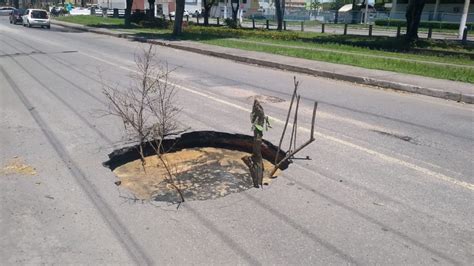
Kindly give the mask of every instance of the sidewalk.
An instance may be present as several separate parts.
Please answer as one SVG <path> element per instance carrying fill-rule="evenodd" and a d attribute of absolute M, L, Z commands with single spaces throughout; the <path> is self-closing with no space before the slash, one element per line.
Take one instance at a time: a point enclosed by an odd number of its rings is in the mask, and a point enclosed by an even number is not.
<path fill-rule="evenodd" d="M 296 58 L 270 54 L 209 45 L 197 42 L 187 41 L 173 41 L 157 39 L 148 39 L 141 37 L 136 37 L 132 34 L 104 29 L 95 28 L 64 22 L 52 21 L 53 24 L 75 29 L 85 31 L 138 41 L 151 43 L 174 48 L 241 62 L 290 71 L 328 78 L 403 91 L 472 104 L 474 103 L 474 85 L 472 84 L 399 73 L 377 70 L 368 69 L 357 67 Z"/>

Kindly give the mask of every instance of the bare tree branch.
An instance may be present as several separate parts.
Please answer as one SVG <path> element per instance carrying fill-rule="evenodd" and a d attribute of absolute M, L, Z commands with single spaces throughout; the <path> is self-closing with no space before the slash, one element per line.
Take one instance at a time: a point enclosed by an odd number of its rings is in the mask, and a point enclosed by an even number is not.
<path fill-rule="evenodd" d="M 137 71 L 130 75 L 134 79 L 135 83 L 124 90 L 120 90 L 118 86 L 114 87 L 109 86 L 102 82 L 103 86 L 102 90 L 109 103 L 107 113 L 121 118 L 126 133 L 132 141 L 138 142 L 138 150 L 144 171 L 146 162 L 145 157 L 144 148 L 147 143 L 151 146 L 160 162 L 162 163 L 167 173 L 165 179 L 180 195 L 182 202 L 184 202 L 184 197 L 178 186 L 175 184 L 176 178 L 171 169 L 169 164 L 162 155 L 165 153 L 162 146 L 163 140 L 168 135 L 179 133 L 178 117 L 181 110 L 176 103 L 176 91 L 174 86 L 168 82 L 169 78 L 169 72 L 167 64 L 162 64 L 156 59 L 156 55 L 153 44 L 146 47 L 142 47 L 141 51 L 135 54 L 134 60 L 136 65 Z"/>

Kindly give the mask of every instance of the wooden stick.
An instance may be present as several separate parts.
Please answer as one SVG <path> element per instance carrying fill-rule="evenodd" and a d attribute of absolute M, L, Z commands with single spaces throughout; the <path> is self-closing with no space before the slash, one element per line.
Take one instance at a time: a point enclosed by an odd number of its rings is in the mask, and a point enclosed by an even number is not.
<path fill-rule="evenodd" d="M 292 149 L 292 148 L 296 148 L 296 137 L 297 121 L 298 111 L 299 107 L 300 95 L 297 95 L 296 106 L 292 127 L 290 139 L 290 144 L 288 150 L 290 153 Z"/>
<path fill-rule="evenodd" d="M 303 148 L 307 146 L 315 140 L 314 135 L 314 129 L 315 121 L 317 106 L 317 102 L 315 102 L 313 110 L 312 120 L 310 136 L 310 139 L 297 148 L 293 151 L 289 151 L 289 153 L 281 160 L 276 164 L 275 165 L 272 171 L 269 176 L 271 179 L 275 173 L 283 162 L 287 160 L 303 149 Z"/>
<path fill-rule="evenodd" d="M 316 111 L 318 106 L 318 102 L 315 102 L 314 104 L 312 118 L 311 130 L 310 135 L 311 133 L 310 138 L 314 140 L 314 127 L 315 123 Z"/>
<path fill-rule="evenodd" d="M 296 77 L 294 77 L 294 91 L 291 100 L 289 109 L 287 114 L 286 121 L 284 127 L 279 143 L 275 159 L 274 163 L 276 164 L 278 160 L 278 156 L 281 149 L 281 145 L 283 141 L 287 127 L 293 104 L 294 100 L 295 99 L 299 83 L 299 82 L 296 81 Z"/>

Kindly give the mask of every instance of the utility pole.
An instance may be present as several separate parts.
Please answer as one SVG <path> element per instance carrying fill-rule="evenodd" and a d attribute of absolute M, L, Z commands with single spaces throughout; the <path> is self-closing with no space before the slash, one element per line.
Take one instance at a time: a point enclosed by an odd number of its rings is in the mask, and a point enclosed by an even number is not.
<path fill-rule="evenodd" d="M 440 1 L 441 0 L 436 0 L 435 6 L 433 14 L 433 19 L 436 20 L 437 13 Z"/>
<path fill-rule="evenodd" d="M 223 15 L 225 21 L 226 18 L 227 20 L 227 7 L 228 1 L 226 0 L 224 3 L 224 17 Z"/>
<path fill-rule="evenodd" d="M 462 13 L 459 29 L 458 39 L 461 40 L 462 40 L 465 27 L 466 27 L 467 17 L 469 8 L 470 0 L 465 0 L 465 2 L 463 10 L 463 15 Z"/>
<path fill-rule="evenodd" d="M 365 24 L 368 24 L 369 20 L 368 19 L 368 0 L 365 0 Z"/>

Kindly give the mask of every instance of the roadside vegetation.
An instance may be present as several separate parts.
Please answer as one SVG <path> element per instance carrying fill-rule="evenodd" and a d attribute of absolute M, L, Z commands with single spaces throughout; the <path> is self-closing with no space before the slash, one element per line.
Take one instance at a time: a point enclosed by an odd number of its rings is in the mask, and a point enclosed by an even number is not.
<path fill-rule="evenodd" d="M 123 28 L 125 27 L 124 23 L 124 19 L 118 18 L 107 18 L 95 16 L 61 16 L 53 19 L 66 22 L 74 23 L 82 25 L 94 27 L 98 27 L 106 25 L 111 25 Z"/>
<path fill-rule="evenodd" d="M 225 27 L 208 27 L 198 26 L 191 22 L 184 28 L 178 39 L 196 41 L 219 46 L 262 52 L 314 60 L 396 72 L 450 80 L 474 83 L 474 44 L 463 45 L 457 41 L 447 41 L 419 39 L 409 45 L 402 38 L 386 37 L 374 37 L 347 35 L 337 35 L 292 31 L 257 30 L 247 29 L 233 29 Z M 122 19 L 105 18 L 85 16 L 78 16 L 74 17 L 64 17 L 59 20 L 95 27 L 114 28 L 144 37 L 166 39 L 176 38 L 169 27 L 165 28 L 148 27 L 142 24 L 133 24 L 129 27 L 125 27 Z"/>

